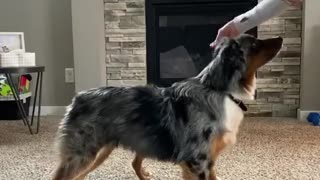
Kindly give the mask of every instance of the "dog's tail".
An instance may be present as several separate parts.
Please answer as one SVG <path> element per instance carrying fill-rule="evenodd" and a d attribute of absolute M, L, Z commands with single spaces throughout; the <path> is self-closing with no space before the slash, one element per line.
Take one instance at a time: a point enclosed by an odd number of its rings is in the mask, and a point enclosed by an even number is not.
<path fill-rule="evenodd" d="M 88 126 L 82 116 L 76 116 L 78 108 L 75 102 L 77 98 L 74 98 L 73 102 L 67 109 L 64 119 L 60 122 L 58 130 L 55 139 L 55 151 L 59 159 L 59 163 L 53 175 L 53 180 L 60 180 L 73 179 L 75 175 L 79 174 L 80 170 L 81 172 L 95 156 L 98 149 L 94 141 L 93 134 L 93 127 Z"/>
<path fill-rule="evenodd" d="M 75 128 L 67 124 L 68 119 L 67 115 L 66 117 L 60 124 L 57 134 L 55 142 L 55 150 L 59 158 L 59 163 L 53 174 L 53 180 L 62 180 L 73 179 L 78 174 L 85 169 L 95 156 L 96 154 L 96 148 L 90 151 L 84 144 L 86 143 L 83 141 L 88 140 L 85 136 L 81 130 L 75 130 Z"/>
<path fill-rule="evenodd" d="M 90 102 L 87 101 L 88 95 L 79 94 L 74 98 L 72 103 L 67 110 L 64 118 L 61 122 L 59 126 L 55 141 L 55 149 L 58 156 L 60 160 L 59 164 L 54 173 L 53 178 L 55 180 L 60 180 L 73 179 L 88 166 L 95 158 L 97 154 L 102 147 L 103 146 L 103 142 L 97 138 L 97 131 L 101 129 L 95 123 L 91 123 L 95 120 L 96 116 L 90 116 L 95 113 L 93 108 L 90 106 Z"/>

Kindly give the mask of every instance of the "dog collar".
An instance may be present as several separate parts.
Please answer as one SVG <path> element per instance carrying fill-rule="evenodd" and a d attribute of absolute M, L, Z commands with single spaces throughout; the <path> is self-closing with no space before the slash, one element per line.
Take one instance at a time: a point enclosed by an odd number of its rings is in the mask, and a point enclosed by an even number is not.
<path fill-rule="evenodd" d="M 247 107 L 246 106 L 241 100 L 236 98 L 230 94 L 227 96 L 229 96 L 231 100 L 235 102 L 242 110 L 246 112 L 247 111 Z"/>

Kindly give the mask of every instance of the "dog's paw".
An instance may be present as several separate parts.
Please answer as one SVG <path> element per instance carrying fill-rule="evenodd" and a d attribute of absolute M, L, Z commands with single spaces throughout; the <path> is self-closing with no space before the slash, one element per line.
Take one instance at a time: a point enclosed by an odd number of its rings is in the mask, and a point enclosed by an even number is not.
<path fill-rule="evenodd" d="M 139 180 L 151 180 L 151 175 L 145 168 L 141 168 L 141 172 L 142 178 Z"/>
<path fill-rule="evenodd" d="M 144 176 L 150 176 L 150 173 L 144 168 L 142 168 L 141 171 Z"/>

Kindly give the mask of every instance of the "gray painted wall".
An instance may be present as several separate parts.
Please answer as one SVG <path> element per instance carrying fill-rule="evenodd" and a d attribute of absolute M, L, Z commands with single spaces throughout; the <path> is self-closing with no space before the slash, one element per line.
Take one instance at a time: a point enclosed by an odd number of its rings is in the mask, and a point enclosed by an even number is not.
<path fill-rule="evenodd" d="M 64 81 L 64 69 L 67 67 L 73 67 L 72 29 L 71 12 L 71 1 L 65 0 L 0 0 L 0 32 L 24 32 L 25 34 L 26 49 L 30 52 L 36 52 L 36 60 L 37 64 L 46 66 L 46 71 L 44 75 L 43 94 L 43 106 L 64 106 L 70 103 L 70 101 L 74 94 L 74 84 L 66 84 Z"/>
<path fill-rule="evenodd" d="M 302 62 L 301 73 L 301 102 L 300 107 L 302 111 L 315 110 L 320 111 L 320 50 L 319 44 L 320 40 L 320 13 L 319 9 L 320 5 L 320 0 L 306 0 L 304 6 L 305 9 L 304 14 L 304 25 L 303 31 L 304 29 Z"/>
<path fill-rule="evenodd" d="M 103 0 L 72 0 L 72 19 L 73 33 L 74 55 L 75 72 L 76 82 L 75 87 L 77 92 L 91 88 L 102 86 L 106 84 L 105 49 L 104 17 L 104 4 Z"/>

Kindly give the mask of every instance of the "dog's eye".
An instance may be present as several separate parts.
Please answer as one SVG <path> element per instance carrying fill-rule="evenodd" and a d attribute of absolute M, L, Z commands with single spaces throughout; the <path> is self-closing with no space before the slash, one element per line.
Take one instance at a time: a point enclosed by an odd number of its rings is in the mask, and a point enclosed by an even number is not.
<path fill-rule="evenodd" d="M 253 42 L 251 45 L 251 50 L 254 51 L 258 51 L 259 47 L 259 44 L 257 42 Z"/>
<path fill-rule="evenodd" d="M 256 49 L 257 47 L 257 43 L 253 43 L 251 47 L 253 48 L 251 49 Z"/>

